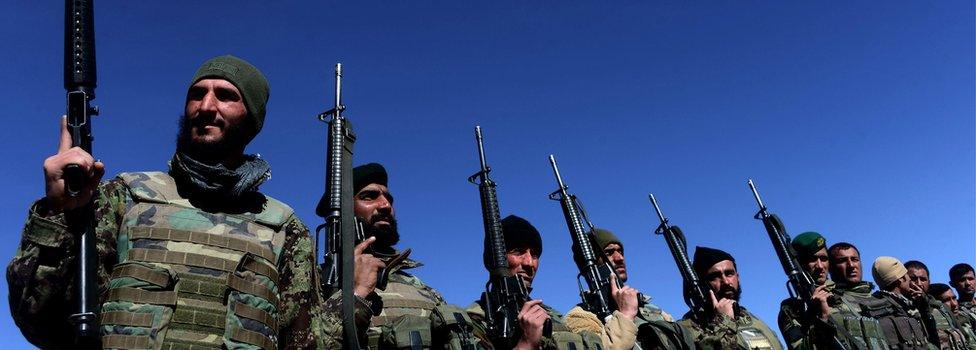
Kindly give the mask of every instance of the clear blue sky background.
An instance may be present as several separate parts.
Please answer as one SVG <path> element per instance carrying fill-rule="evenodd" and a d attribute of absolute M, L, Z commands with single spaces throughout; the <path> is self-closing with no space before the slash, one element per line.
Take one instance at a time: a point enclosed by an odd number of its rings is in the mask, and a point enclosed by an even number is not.
<path fill-rule="evenodd" d="M 772 210 L 781 215 L 791 233 L 819 230 L 832 242 L 847 240 L 860 246 L 867 267 L 880 254 L 926 261 L 940 283 L 953 263 L 976 260 L 976 110 L 974 106 L 974 3 L 970 1 L 901 2 L 713 2 L 709 4 L 617 2 L 612 5 L 582 2 L 535 4 L 508 2 L 487 4 L 391 2 L 351 6 L 322 2 L 100 1 L 95 5 L 99 84 L 96 101 L 103 111 L 95 123 L 95 154 L 106 163 L 109 172 L 163 169 L 174 148 L 174 137 L 189 78 L 201 61 L 229 52 L 255 63 L 270 79 L 271 95 L 265 129 L 248 149 L 269 159 L 275 177 L 262 189 L 292 205 L 309 226 L 319 222 L 312 212 L 323 188 L 325 126 L 313 117 L 332 103 L 332 65 L 344 62 L 347 115 L 358 129 L 356 164 L 377 161 L 388 166 L 402 232 L 401 247 L 413 247 L 415 258 L 427 264 L 416 273 L 454 303 L 466 305 L 480 294 L 486 277 L 481 261 L 482 224 L 476 188 L 464 180 L 478 168 L 472 127 L 482 124 L 504 215 L 514 212 L 531 220 L 543 233 L 545 249 L 534 295 L 563 311 L 578 301 L 567 231 L 558 204 L 545 198 L 556 187 L 545 156 L 555 153 L 568 186 L 582 198 L 595 224 L 614 230 L 625 240 L 632 284 L 677 316 L 687 310 L 679 295 L 680 279 L 662 238 L 650 234 L 657 224 L 646 195 L 654 191 L 670 218 L 687 232 L 689 244 L 724 248 L 738 259 L 744 288 L 743 303 L 773 325 L 785 279 L 760 223 L 752 218 L 756 208 L 745 181 L 754 177 Z M 56 150 L 58 117 L 65 110 L 62 83 L 62 2 L 13 0 L 0 12 L 3 139 L 5 198 L 0 204 L 0 222 L 8 234 L 0 243 L 0 261 L 13 256 L 29 203 L 43 195 L 41 161 Z M 0 336 L 9 348 L 26 347 L 4 301 L 0 306 Z"/>

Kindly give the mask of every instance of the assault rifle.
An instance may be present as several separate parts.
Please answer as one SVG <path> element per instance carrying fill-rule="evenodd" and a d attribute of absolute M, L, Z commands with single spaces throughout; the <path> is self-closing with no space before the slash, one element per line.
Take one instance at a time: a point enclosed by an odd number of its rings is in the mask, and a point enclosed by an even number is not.
<path fill-rule="evenodd" d="M 782 267 L 788 278 L 786 286 L 791 299 L 795 300 L 797 305 L 801 307 L 801 315 L 807 318 L 814 317 L 810 302 L 817 287 L 816 282 L 806 271 L 802 269 L 796 254 L 791 245 L 791 238 L 787 233 L 784 225 L 777 215 L 769 213 L 767 208 L 764 204 L 753 181 L 749 179 L 748 184 L 759 207 L 759 211 L 753 217 L 762 221 Z M 841 350 L 848 348 L 836 337 L 828 340 L 830 348 Z M 848 339 L 853 339 L 843 326 L 834 327 L 840 335 Z M 830 296 L 828 303 L 834 303 L 835 296 Z"/>
<path fill-rule="evenodd" d="M 685 236 L 678 226 L 672 226 L 662 212 L 654 195 L 649 193 L 650 200 L 661 223 L 655 230 L 655 234 L 663 235 L 680 273 L 683 279 L 684 293 L 685 302 L 693 313 L 701 320 L 707 320 L 713 309 L 709 295 L 709 287 L 703 283 L 695 271 L 691 261 L 688 256 Z"/>
<path fill-rule="evenodd" d="M 481 127 L 476 125 L 475 132 L 480 162 L 480 171 L 470 176 L 467 181 L 478 185 L 485 233 L 485 248 L 488 259 L 485 263 L 489 274 L 489 280 L 486 285 L 486 291 L 481 294 L 481 303 L 485 309 L 485 317 L 489 335 L 494 343 L 501 348 L 513 348 L 521 336 L 517 320 L 518 314 L 525 303 L 530 300 L 529 293 L 521 277 L 512 273 L 509 268 L 506 256 L 507 251 L 502 228 L 496 189 L 496 183 L 488 176 L 492 169 L 486 164 Z M 547 321 L 544 331 L 546 335 L 551 334 L 551 322 Z"/>
<path fill-rule="evenodd" d="M 748 183 L 760 210 L 755 214 L 754 218 L 762 221 L 771 242 L 783 269 L 788 278 L 787 288 L 791 298 L 796 298 L 805 301 L 809 301 L 813 294 L 816 288 L 816 283 L 808 273 L 801 269 L 796 253 L 790 244 L 791 238 L 787 233 L 783 224 L 777 215 L 769 213 L 761 199 L 757 189 L 751 178 Z"/>
<path fill-rule="evenodd" d="M 363 230 L 353 211 L 352 154 L 356 138 L 351 125 L 342 115 L 345 108 L 341 99 L 341 80 L 342 76 L 341 63 L 337 63 L 335 70 L 335 103 L 333 108 L 318 115 L 319 121 L 328 122 L 329 128 L 326 167 L 326 191 L 316 209 L 316 214 L 324 218 L 326 222 L 316 228 L 316 249 L 318 249 L 320 232 L 327 229 L 327 248 L 322 270 L 324 290 L 331 292 L 341 288 L 344 350 L 361 350 L 355 322 L 354 271 L 355 264 L 353 252 L 357 241 L 363 239 Z"/>
<path fill-rule="evenodd" d="M 72 147 L 79 147 L 90 154 L 92 153 L 92 142 L 91 117 L 98 114 L 98 109 L 90 105 L 95 96 L 94 92 L 97 82 L 94 35 L 93 5 L 91 0 L 65 0 L 64 53 L 64 86 L 67 92 L 67 129 L 71 135 Z M 78 251 L 78 263 L 74 286 L 77 297 L 77 312 L 68 317 L 74 326 L 76 341 L 82 348 L 99 347 L 98 322 L 96 315 L 98 299 L 96 272 L 96 258 L 94 227 L 94 205 L 90 203 L 65 213 L 69 229 L 73 234 Z M 79 196 L 88 184 L 89 178 L 79 164 L 69 164 L 62 170 L 66 193 L 72 197 Z"/>
<path fill-rule="evenodd" d="M 577 281 L 584 309 L 597 315 L 600 320 L 606 320 L 617 308 L 616 302 L 612 298 L 610 292 L 610 276 L 615 275 L 606 258 L 602 264 L 597 259 L 603 256 L 603 251 L 599 249 L 594 249 L 592 234 L 593 225 L 587 217 L 577 197 L 567 192 L 568 188 L 563 182 L 553 155 L 549 155 L 549 160 L 557 181 L 558 189 L 550 194 L 549 198 L 560 202 L 567 225 L 572 239 L 574 252 L 579 256 L 576 263 L 580 272 L 577 277 Z M 623 287 L 622 282 L 616 278 L 617 287 Z M 584 232 L 583 222 L 591 229 Z M 580 278 L 586 281 L 587 288 L 583 287 Z M 642 295 L 638 295 L 638 302 L 645 300 Z"/>

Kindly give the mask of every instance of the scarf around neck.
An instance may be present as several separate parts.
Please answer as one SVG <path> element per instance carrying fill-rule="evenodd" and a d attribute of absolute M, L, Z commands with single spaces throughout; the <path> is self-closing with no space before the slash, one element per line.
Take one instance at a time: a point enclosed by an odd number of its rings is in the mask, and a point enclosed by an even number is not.
<path fill-rule="evenodd" d="M 229 169 L 221 164 L 207 164 L 194 159 L 184 153 L 177 151 L 170 164 L 170 174 L 175 179 L 190 186 L 195 193 L 231 199 L 238 198 L 247 193 L 257 191 L 259 186 L 271 176 L 269 163 L 255 155 L 244 155 L 244 162 L 235 169 Z"/>

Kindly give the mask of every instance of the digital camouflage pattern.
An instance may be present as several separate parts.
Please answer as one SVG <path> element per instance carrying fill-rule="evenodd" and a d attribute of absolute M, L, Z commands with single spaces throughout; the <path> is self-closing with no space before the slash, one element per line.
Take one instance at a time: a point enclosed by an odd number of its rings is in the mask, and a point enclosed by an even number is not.
<path fill-rule="evenodd" d="M 359 328 L 361 332 L 365 331 L 366 343 L 369 349 L 394 349 L 419 347 L 425 349 L 460 349 L 472 346 L 477 349 L 487 347 L 473 336 L 472 322 L 464 311 L 458 307 L 447 303 L 441 294 L 425 284 L 417 277 L 405 271 L 423 265 L 413 260 L 406 259 L 398 264 L 388 267 L 389 278 L 386 290 L 375 290 L 379 305 L 375 305 L 379 313 L 373 316 Z M 394 254 L 390 256 L 378 256 L 386 263 L 390 263 L 392 257 L 400 254 Z M 333 298 L 340 293 L 335 292 Z"/>
<path fill-rule="evenodd" d="M 935 340 L 932 336 L 933 333 L 937 335 L 939 349 L 971 350 L 976 349 L 976 343 L 972 343 L 970 339 L 966 334 L 964 329 L 958 324 L 950 310 L 940 301 L 929 294 L 925 294 L 925 304 L 920 307 L 927 307 L 928 310 L 922 312 L 926 326 L 930 333 L 930 339 Z"/>
<path fill-rule="evenodd" d="M 719 315 L 710 320 L 703 322 L 699 320 L 690 312 L 686 314 L 676 323 L 686 329 L 696 348 L 705 350 L 712 349 L 764 349 L 783 350 L 782 346 L 775 334 L 763 321 L 743 307 L 739 306 L 736 310 L 736 316 L 734 320 L 723 315 Z"/>
<path fill-rule="evenodd" d="M 551 350 L 564 350 L 568 349 L 585 350 L 603 350 L 602 341 L 599 334 L 588 331 L 575 332 L 566 326 L 566 321 L 562 314 L 550 307 L 544 304 L 539 305 L 548 313 L 552 326 L 552 336 L 544 336 L 540 344 L 539 349 Z M 469 306 L 466 310 L 474 324 L 474 335 L 484 344 L 491 344 L 491 340 L 488 335 L 487 326 L 485 322 L 484 309 L 478 300 Z"/>
<path fill-rule="evenodd" d="M 338 308 L 328 309 L 315 288 L 318 284 L 311 241 L 306 226 L 283 204 L 258 193 L 246 200 L 204 208 L 180 195 L 174 182 L 166 173 L 126 173 L 100 184 L 95 202 L 99 292 L 103 297 L 101 314 L 103 345 L 107 348 L 175 348 L 336 348 L 340 343 Z M 42 200 L 32 206 L 18 251 L 7 270 L 11 309 L 15 321 L 29 341 L 42 348 L 71 348 L 71 328 L 67 321 L 75 303 L 72 288 L 76 262 L 74 243 L 66 229 L 63 215 L 46 216 L 46 209 Z"/>

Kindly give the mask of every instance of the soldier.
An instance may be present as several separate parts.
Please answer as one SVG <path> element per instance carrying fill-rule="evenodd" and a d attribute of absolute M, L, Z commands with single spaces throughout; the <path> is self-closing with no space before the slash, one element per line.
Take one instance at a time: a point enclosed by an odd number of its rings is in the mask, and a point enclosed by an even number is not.
<path fill-rule="evenodd" d="M 525 303 L 518 315 L 518 321 L 522 336 L 514 348 L 523 350 L 534 349 L 600 349 L 601 340 L 597 334 L 583 330 L 578 334 L 571 331 L 565 324 L 565 320 L 560 313 L 536 299 Z M 532 282 L 537 275 L 542 249 L 541 236 L 536 228 L 523 218 L 510 214 L 501 221 L 504 234 L 509 269 L 515 274 L 521 277 L 526 287 L 531 291 Z M 487 335 L 487 327 L 484 323 L 484 306 L 478 301 L 468 307 L 467 311 L 475 322 L 476 334 L 486 342 L 491 342 Z M 544 325 L 548 319 L 551 323 L 551 336 L 543 335 Z"/>
<path fill-rule="evenodd" d="M 792 239 L 791 245 L 796 254 L 802 269 L 815 281 L 817 287 L 810 302 L 806 305 L 794 298 L 788 298 L 782 302 L 778 319 L 778 324 L 789 349 L 833 349 L 839 343 L 846 348 L 856 349 L 857 340 L 848 336 L 848 329 L 837 329 L 844 326 L 844 319 L 857 318 L 857 313 L 847 308 L 838 308 L 840 299 L 835 293 L 835 283 L 828 279 L 828 254 L 824 237 L 816 232 L 805 232 Z"/>
<path fill-rule="evenodd" d="M 328 347 L 335 334 L 321 332 L 337 322 L 334 312 L 323 312 L 314 271 L 313 249 L 307 228 L 287 205 L 259 192 L 258 187 L 271 176 L 267 161 L 243 151 L 262 128 L 269 91 L 267 80 L 254 66 L 234 56 L 220 56 L 207 61 L 197 70 L 189 84 L 175 152 L 168 172 L 130 172 L 100 183 L 105 166 L 80 148 L 73 147 L 63 119 L 58 153 L 44 160 L 46 195 L 31 206 L 18 251 L 6 270 L 13 318 L 28 341 L 41 348 L 72 348 L 68 318 L 77 302 L 73 287 L 78 260 L 76 244 L 66 225 L 65 212 L 94 202 L 97 272 L 99 292 L 101 345 L 105 348 L 299 348 Z M 67 164 L 79 164 L 91 181 L 77 198 L 66 194 L 62 173 Z"/>
<path fill-rule="evenodd" d="M 863 310 L 880 310 L 884 308 L 885 303 L 872 295 L 873 283 L 862 280 L 862 265 L 859 250 L 852 244 L 845 242 L 840 242 L 828 247 L 828 270 L 831 280 L 835 282 L 834 294 L 838 296 L 840 303 L 836 306 L 844 317 L 837 321 L 842 325 L 836 330 L 849 333 L 840 338 L 853 339 L 855 344 L 854 348 L 879 349 L 888 349 L 889 345 L 885 334 L 881 328 L 881 324 L 875 316 L 878 312 L 867 314 Z"/>
<path fill-rule="evenodd" d="M 923 321 L 931 316 L 921 314 L 929 310 L 921 310 L 916 306 L 925 305 L 924 293 L 921 288 L 908 277 L 908 272 L 902 263 L 895 258 L 883 256 L 876 259 L 872 267 L 872 275 L 880 290 L 874 293 L 875 297 L 885 301 L 887 305 L 879 315 L 879 321 L 890 345 L 894 344 L 900 349 L 938 349 L 931 341 L 928 335 L 936 330 L 926 327 Z"/>
<path fill-rule="evenodd" d="M 950 284 L 955 289 L 958 296 L 959 308 L 960 312 L 970 319 L 970 323 L 976 325 L 976 303 L 974 303 L 974 295 L 976 295 L 976 274 L 974 274 L 974 269 L 971 265 L 964 263 L 959 263 L 950 268 L 949 274 Z"/>
<path fill-rule="evenodd" d="M 690 311 L 677 323 L 689 331 L 696 346 L 701 349 L 782 349 L 780 342 L 773 331 L 759 318 L 738 304 L 741 293 L 739 276 L 734 258 L 724 251 L 705 247 L 696 247 L 693 262 L 693 269 L 703 281 L 708 283 L 715 317 L 708 320 L 701 319 Z"/>
<path fill-rule="evenodd" d="M 930 286 L 929 270 L 925 264 L 916 260 L 912 260 L 905 263 L 907 274 L 911 282 L 917 286 L 923 292 L 916 305 L 921 312 L 925 326 L 929 332 L 930 342 L 938 344 L 941 349 L 968 349 L 972 347 L 960 325 L 956 321 L 952 311 L 939 300 L 929 294 Z"/>
<path fill-rule="evenodd" d="M 637 291 L 630 287 L 624 287 L 614 292 L 614 299 L 622 299 L 625 295 L 627 300 L 617 301 L 618 309 L 609 319 L 603 322 L 593 313 L 586 311 L 580 303 L 566 314 L 567 327 L 575 331 L 587 330 L 600 334 L 606 348 L 613 349 L 630 349 L 634 347 L 638 326 L 645 323 L 655 321 L 674 322 L 673 317 L 657 306 L 650 303 L 650 298 L 644 295 L 643 307 L 638 308 Z M 595 240 L 596 248 L 603 251 L 599 263 L 609 263 L 615 274 L 612 278 L 619 279 L 622 283 L 626 283 L 628 278 L 622 241 L 610 231 L 598 228 L 594 228 L 590 234 Z M 607 261 L 603 260 L 605 256 Z"/>
<path fill-rule="evenodd" d="M 422 266 L 420 262 L 407 258 L 411 250 L 398 250 L 395 246 L 399 240 L 393 197 L 388 187 L 388 175 L 382 164 L 370 163 L 353 168 L 354 213 L 363 225 L 368 242 L 359 246 L 372 242 L 371 251 L 357 253 L 357 270 L 365 264 L 370 267 L 361 274 L 357 271 L 357 289 L 356 287 L 357 305 L 366 304 L 374 311 L 365 333 L 367 348 L 375 349 L 412 348 L 463 349 L 480 345 L 471 334 L 471 321 L 463 310 L 446 302 L 441 294 L 407 271 Z M 385 290 L 377 290 L 375 285 L 378 268 L 386 267 L 388 282 Z"/>
<path fill-rule="evenodd" d="M 976 332 L 974 332 L 973 325 L 967 316 L 960 313 L 958 300 L 949 285 L 940 283 L 934 283 L 929 286 L 928 294 L 943 304 L 950 312 L 959 329 L 965 336 L 970 348 L 976 348 L 972 345 L 976 343 Z"/>

